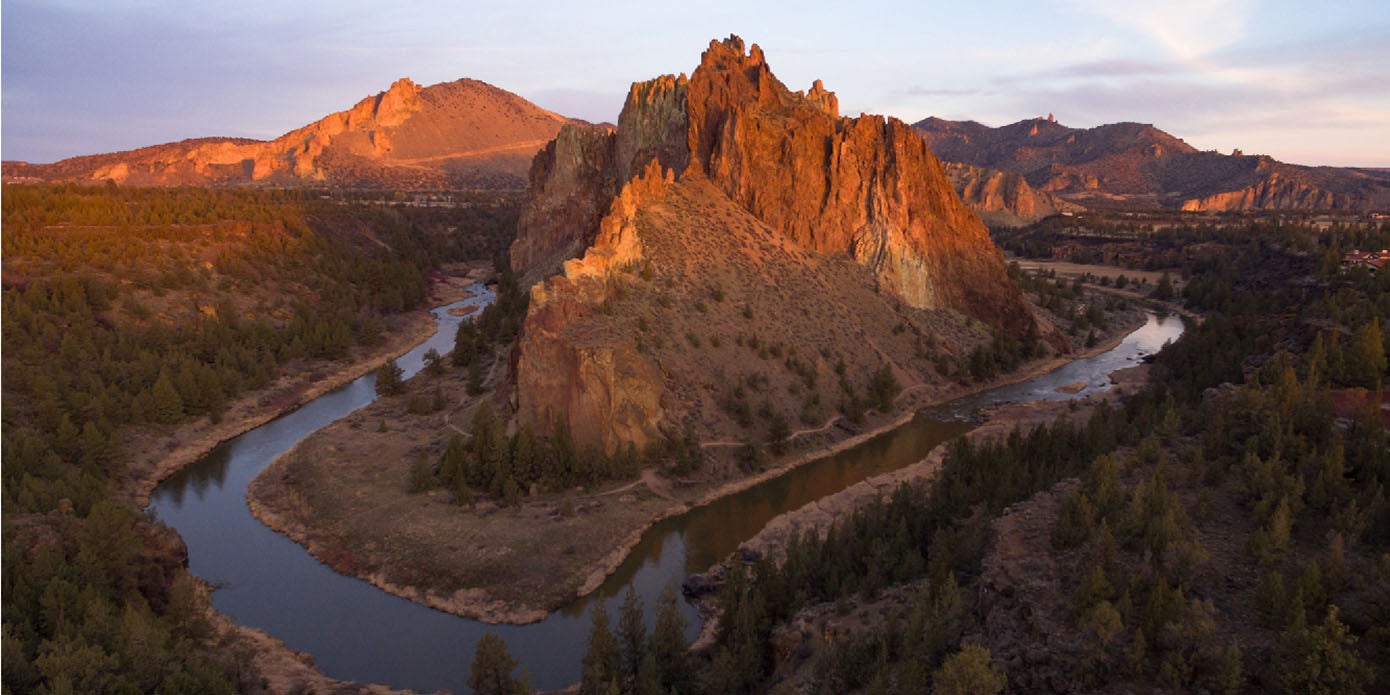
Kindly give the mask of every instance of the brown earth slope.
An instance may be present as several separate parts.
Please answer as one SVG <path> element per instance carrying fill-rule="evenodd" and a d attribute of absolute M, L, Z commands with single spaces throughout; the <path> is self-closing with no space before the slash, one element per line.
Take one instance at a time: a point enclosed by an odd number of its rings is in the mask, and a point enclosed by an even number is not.
<path fill-rule="evenodd" d="M 888 362 L 903 386 L 932 381 L 931 359 L 936 348 L 958 354 L 989 336 L 986 326 L 1021 339 L 1044 333 L 1006 273 L 981 221 L 957 197 L 943 168 L 909 126 L 883 117 L 839 118 L 835 96 L 816 82 L 807 93 L 791 92 L 771 74 L 760 49 L 733 38 L 712 42 L 692 76 L 664 77 L 634 85 L 616 130 L 569 127 L 533 163 L 530 196 L 512 251 L 512 267 L 531 281 L 564 269 L 533 288 L 531 308 L 515 356 L 515 402 L 522 423 L 547 432 L 555 419 L 565 417 L 577 439 L 611 450 L 622 442 L 651 443 L 684 426 L 708 433 L 727 429 L 720 402 L 751 378 L 778 403 L 793 389 L 807 410 L 833 407 L 841 392 L 863 391 L 870 373 Z M 771 386 L 747 360 L 749 352 L 775 358 Z M 799 376 L 779 390 L 781 367 Z"/>
<path fill-rule="evenodd" d="M 1051 118 L 1030 119 L 992 129 L 974 121 L 959 122 L 930 117 L 913 125 L 943 160 L 981 168 L 980 176 L 988 177 L 997 172 L 1021 175 L 1031 187 L 1069 202 L 1090 206 L 1155 207 L 1197 211 L 1223 211 L 1280 209 L 1365 211 L 1390 209 L 1390 176 L 1374 170 L 1284 164 L 1264 155 L 1223 154 L 1197 150 L 1180 139 L 1145 123 L 1115 123 L 1082 130 L 1061 125 Z M 1014 210 L 1017 217 L 1028 218 L 1020 208 Z"/>
<path fill-rule="evenodd" d="M 403 189 L 487 188 L 522 189 L 527 169 L 534 154 L 553 138 L 567 119 L 538 107 L 520 97 L 477 80 L 466 79 L 424 87 L 402 77 L 386 91 L 362 100 L 358 104 L 268 142 L 235 138 L 201 138 L 114 153 L 71 158 L 51 164 L 4 163 L 5 181 L 96 182 L 111 180 L 123 185 L 152 186 L 316 186 Z"/>

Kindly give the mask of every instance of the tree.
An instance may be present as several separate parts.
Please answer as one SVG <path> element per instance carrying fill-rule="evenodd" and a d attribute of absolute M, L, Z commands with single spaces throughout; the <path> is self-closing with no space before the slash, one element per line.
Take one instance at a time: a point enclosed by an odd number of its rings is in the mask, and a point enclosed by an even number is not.
<path fill-rule="evenodd" d="M 780 455 L 785 452 L 787 440 L 791 433 L 788 423 L 786 419 L 781 412 L 774 412 L 769 422 L 768 431 L 768 447 L 775 453 Z"/>
<path fill-rule="evenodd" d="M 163 424 L 173 424 L 182 419 L 184 412 L 184 405 L 167 372 L 162 370 L 151 391 L 150 410 L 149 416 L 156 422 Z"/>
<path fill-rule="evenodd" d="M 434 348 L 430 348 L 423 356 L 426 371 L 433 375 L 439 375 L 443 373 L 445 365 L 443 359 L 438 350 Z"/>
<path fill-rule="evenodd" d="M 1159 300 L 1166 301 L 1174 298 L 1174 289 L 1169 274 L 1165 272 L 1162 274 L 1153 294 L 1154 298 Z"/>
<path fill-rule="evenodd" d="M 882 413 L 887 413 L 892 411 L 895 399 L 901 389 L 889 364 L 885 364 L 872 375 L 869 387 L 869 395 L 878 411 Z"/>
<path fill-rule="evenodd" d="M 467 683 L 476 695 L 512 695 L 523 692 L 522 682 L 511 675 L 518 663 L 508 652 L 504 640 L 491 632 L 483 635 L 477 643 Z"/>
<path fill-rule="evenodd" d="M 591 613 L 591 627 L 587 641 L 586 652 L 582 660 L 580 692 L 584 695 L 607 695 L 611 685 L 616 685 L 621 657 L 619 647 L 610 630 L 609 619 L 602 601 L 595 601 Z"/>
<path fill-rule="evenodd" d="M 1283 654 L 1280 682 L 1288 691 L 1320 695 L 1325 694 L 1360 693 L 1372 678 L 1372 670 L 1356 653 L 1353 646 L 1357 640 L 1339 619 L 1337 606 L 1332 605 L 1322 625 L 1309 631 L 1301 620 L 1294 620 L 1281 639 Z"/>
<path fill-rule="evenodd" d="M 1383 338 L 1378 317 L 1373 317 L 1371 322 L 1358 331 L 1345 353 L 1347 378 L 1355 385 L 1371 388 L 1377 386 L 1385 372 L 1387 365 L 1387 359 L 1384 351 Z"/>
<path fill-rule="evenodd" d="M 636 676 L 647 650 L 647 636 L 642 603 L 633 586 L 629 585 L 622 604 L 618 624 L 618 640 L 622 650 L 622 671 L 625 681 L 630 686 L 635 683 Z"/>
<path fill-rule="evenodd" d="M 375 391 L 380 396 L 396 395 L 404 389 L 403 372 L 394 359 L 390 359 L 376 371 Z"/>
<path fill-rule="evenodd" d="M 658 667 L 660 683 L 666 691 L 690 692 L 691 670 L 689 662 L 688 645 L 685 635 L 686 621 L 678 605 L 676 592 L 673 586 L 668 586 L 662 593 L 657 606 L 656 620 L 650 640 L 651 655 Z"/>
<path fill-rule="evenodd" d="M 451 357 L 451 362 L 456 366 L 469 366 L 478 359 L 478 339 L 479 335 L 472 320 L 460 323 L 456 332 L 454 348 Z"/>
<path fill-rule="evenodd" d="M 1006 684 L 1005 677 L 993 668 L 990 662 L 991 655 L 988 649 L 978 645 L 964 645 L 960 651 L 948 657 L 934 673 L 932 678 L 933 692 L 942 695 L 994 695 L 1003 691 Z"/>

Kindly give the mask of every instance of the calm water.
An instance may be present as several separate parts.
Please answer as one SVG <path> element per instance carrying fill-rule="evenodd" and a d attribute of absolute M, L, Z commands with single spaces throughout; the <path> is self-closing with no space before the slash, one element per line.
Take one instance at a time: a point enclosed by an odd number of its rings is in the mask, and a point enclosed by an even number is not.
<path fill-rule="evenodd" d="M 214 607 L 241 623 L 264 630 L 293 648 L 313 655 L 316 664 L 331 677 L 429 691 L 445 688 L 463 693 L 475 643 L 487 631 L 500 635 L 538 688 L 558 688 L 577 681 L 588 624 L 587 611 L 594 600 L 604 601 L 610 617 L 616 618 L 623 593 L 631 584 L 646 601 L 649 628 L 660 591 L 691 573 L 704 570 L 754 534 L 773 517 L 875 475 L 918 461 L 938 444 L 969 429 L 958 419 L 985 405 L 1006 401 L 1077 397 L 1056 393 L 1055 387 L 1084 380 L 1089 384 L 1081 396 L 1107 387 L 1109 371 L 1131 364 L 1182 334 L 1179 318 L 1151 319 L 1114 350 L 1027 382 L 997 389 L 949 404 L 850 450 L 807 465 L 771 481 L 655 525 L 614 575 L 595 593 L 527 626 L 489 625 L 422 607 L 330 570 L 289 539 L 267 529 L 249 514 L 244 490 L 254 476 L 303 437 L 375 399 L 373 374 L 364 377 L 223 445 L 161 485 L 152 497 L 151 508 L 180 533 L 188 546 L 192 572 L 219 587 L 213 596 Z M 433 311 L 439 320 L 438 334 L 397 361 L 407 376 L 420 370 L 426 350 L 449 351 L 460 318 L 446 314 L 453 306 L 490 303 L 492 294 L 480 289 L 476 297 Z M 692 639 L 699 627 L 694 609 L 684 604 Z"/>

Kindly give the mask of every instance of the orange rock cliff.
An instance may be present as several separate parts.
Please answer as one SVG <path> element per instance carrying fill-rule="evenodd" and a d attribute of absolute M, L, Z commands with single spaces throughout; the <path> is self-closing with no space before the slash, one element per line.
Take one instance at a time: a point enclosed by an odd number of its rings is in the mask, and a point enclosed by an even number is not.
<path fill-rule="evenodd" d="M 806 93 L 790 91 L 772 74 L 759 47 L 734 37 L 712 42 L 690 78 L 666 76 L 632 86 L 616 129 L 569 125 L 533 160 L 528 198 L 511 253 L 512 268 L 534 283 L 531 307 L 514 356 L 515 402 L 521 423 L 545 431 L 556 418 L 566 417 L 577 440 L 608 449 L 627 442 L 643 445 L 660 437 L 665 409 L 660 376 L 667 368 L 659 359 L 634 349 L 632 337 L 580 319 L 608 299 L 613 273 L 644 260 L 639 219 L 644 206 L 657 204 L 671 186 L 698 186 L 721 194 L 782 242 L 820 257 L 850 259 L 864 268 L 887 300 L 916 309 L 958 312 L 1017 336 L 1037 333 L 1036 321 L 1016 287 L 1007 279 L 1002 257 L 978 217 L 963 205 L 941 165 L 912 128 L 895 119 L 876 116 L 839 117 L 837 98 L 817 80 Z"/>

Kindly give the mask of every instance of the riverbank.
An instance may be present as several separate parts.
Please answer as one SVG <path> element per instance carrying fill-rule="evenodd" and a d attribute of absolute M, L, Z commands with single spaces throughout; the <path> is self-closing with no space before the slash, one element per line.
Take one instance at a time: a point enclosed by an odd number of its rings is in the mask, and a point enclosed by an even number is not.
<path fill-rule="evenodd" d="M 943 390 L 920 389 L 900 395 L 901 411 L 871 419 L 856 433 L 833 427 L 813 448 L 791 455 L 756 475 L 729 480 L 682 481 L 620 483 L 597 490 L 530 496 L 518 507 L 498 508 L 488 502 L 469 510 L 455 505 L 449 492 L 439 490 L 411 495 L 405 491 L 411 465 L 421 457 L 437 458 L 450 422 L 467 422 L 466 408 L 459 405 L 436 414 L 411 416 L 406 407 L 413 393 L 463 393 L 465 376 L 458 369 L 410 382 L 404 395 L 379 401 L 306 438 L 259 475 L 247 490 L 248 504 L 259 521 L 302 544 L 317 559 L 340 573 L 361 578 L 388 592 L 443 611 L 492 623 L 530 623 L 598 588 L 627 558 L 649 528 L 665 519 L 734 494 L 861 443 L 908 422 L 919 408 L 1044 374 L 1063 365 L 1113 348 L 1144 319 L 1138 315 L 1093 347 L 1076 354 L 1040 361 L 990 383 Z"/>
<path fill-rule="evenodd" d="M 161 482 L 210 452 L 219 445 L 275 419 L 378 368 L 387 361 L 403 354 L 433 334 L 437 322 L 428 310 L 419 310 L 387 318 L 383 342 L 374 348 L 354 348 L 352 356 L 341 361 L 311 363 L 296 370 L 293 365 L 267 388 L 243 395 L 229 404 L 218 423 L 204 418 L 171 427 L 145 427 L 126 433 L 123 444 L 126 451 L 133 452 L 123 475 L 116 484 L 120 495 L 141 510 L 148 506 L 151 495 Z M 437 306 L 458 301 L 470 296 L 468 288 L 475 281 L 467 277 L 450 275 L 438 278 L 430 286 L 429 306 Z"/>
<path fill-rule="evenodd" d="M 779 561 L 784 560 L 789 539 L 794 535 L 803 538 L 813 535 L 822 539 L 835 522 L 846 518 L 862 507 L 889 496 L 903 484 L 921 487 L 928 486 L 942 467 L 950 442 L 937 446 L 918 462 L 888 473 L 866 479 L 839 492 L 773 518 L 756 534 L 739 545 L 739 551 L 722 559 L 707 571 L 708 576 L 724 576 L 732 562 L 741 562 L 744 556 L 765 557 Z M 1039 425 L 1050 424 L 1062 417 L 1085 422 L 1102 402 L 1113 403 L 1145 387 L 1150 366 L 1143 364 L 1116 370 L 1109 375 L 1113 386 L 1106 391 L 1076 400 L 1049 400 L 1002 404 L 985 409 L 980 416 L 985 422 L 961 436 L 977 444 L 1004 440 L 1016 429 L 1028 430 Z M 697 601 L 707 618 L 692 649 L 701 649 L 712 644 L 718 622 L 714 594 L 708 594 Z"/>

